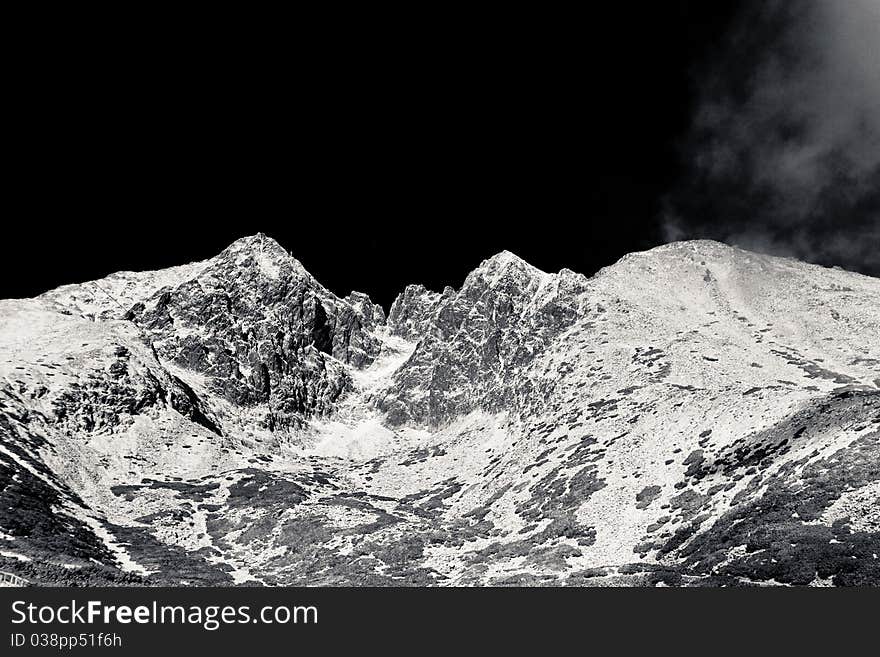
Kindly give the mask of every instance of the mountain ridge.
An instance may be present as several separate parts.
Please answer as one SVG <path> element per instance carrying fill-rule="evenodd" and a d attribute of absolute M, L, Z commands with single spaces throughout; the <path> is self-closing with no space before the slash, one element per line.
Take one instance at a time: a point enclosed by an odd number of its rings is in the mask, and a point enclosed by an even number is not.
<path fill-rule="evenodd" d="M 0 300 L 0 497 L 25 515 L 1 513 L 0 568 L 40 582 L 128 583 L 399 584 L 845 584 L 880 581 L 874 553 L 880 538 L 872 495 L 879 484 L 880 281 L 870 277 L 752 253 L 709 241 L 682 242 L 632 254 L 589 277 L 567 270 L 546 274 L 506 250 L 480 263 L 457 290 L 406 286 L 387 313 L 361 292 L 340 298 L 317 282 L 280 244 L 260 233 L 238 240 L 212 259 L 156 272 L 122 272 L 91 282 L 57 288 L 31 300 Z"/>
<path fill-rule="evenodd" d="M 156 270 L 120 271 L 101 278 L 83 282 L 64 284 L 33 297 L 53 300 L 64 297 L 67 291 L 119 278 L 133 279 L 155 277 L 162 279 L 162 283 L 167 284 L 166 279 L 183 278 L 196 272 L 199 267 L 220 257 L 226 252 L 259 251 L 264 248 L 270 253 L 292 261 L 293 266 L 320 285 L 299 261 L 273 238 L 265 233 L 257 233 L 237 239 L 216 256 L 205 260 Z M 694 239 L 673 242 L 622 256 L 617 262 L 602 268 L 589 276 L 578 274 L 592 279 L 641 254 L 656 254 L 700 247 L 716 254 L 720 251 L 734 252 L 752 257 L 791 262 L 821 270 L 833 270 L 871 279 L 876 278 L 862 273 L 800 261 L 793 257 L 769 255 L 750 251 L 718 241 L 706 239 Z M 485 259 L 472 270 L 471 274 L 478 272 L 484 267 L 498 262 L 506 264 L 515 262 L 540 274 L 547 274 L 511 251 L 505 249 Z M 112 295 L 102 293 L 97 295 L 105 297 L 105 302 L 113 303 Z M 576 273 L 564 266 L 558 273 L 567 272 Z M 370 296 L 353 290 L 350 294 Z M 414 283 L 404 287 L 417 287 L 422 284 Z M 168 275 L 160 278 L 159 273 Z M 396 296 L 404 295 L 404 290 Z M 454 289 L 447 285 L 445 289 Z"/>

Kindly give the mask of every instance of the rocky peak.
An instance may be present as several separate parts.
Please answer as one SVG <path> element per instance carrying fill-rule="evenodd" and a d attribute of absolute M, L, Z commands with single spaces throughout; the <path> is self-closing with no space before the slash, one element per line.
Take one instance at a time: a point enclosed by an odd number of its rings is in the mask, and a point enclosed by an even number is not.
<path fill-rule="evenodd" d="M 503 251 L 484 261 L 473 271 L 467 277 L 462 287 L 462 292 L 469 297 L 482 294 L 486 289 L 504 290 L 510 293 L 521 294 L 531 294 L 548 281 L 550 275 L 538 269 L 509 251 Z"/>
<path fill-rule="evenodd" d="M 305 268 L 275 240 L 261 233 L 238 239 L 210 261 L 209 273 L 232 275 L 249 281 L 256 278 L 273 279 L 303 279 L 309 282 L 310 286 L 324 289 Z"/>
<path fill-rule="evenodd" d="M 372 328 L 385 324 L 386 320 L 384 309 L 378 304 L 373 303 L 369 297 L 364 293 L 352 291 L 344 300 L 352 309 L 356 314 L 360 315 L 364 324 Z"/>
<path fill-rule="evenodd" d="M 291 258 L 292 256 L 275 240 L 264 233 L 260 232 L 253 235 L 243 237 L 236 240 L 227 247 L 220 255 L 221 257 L 225 254 L 251 252 L 257 252 L 280 258 Z"/>
<path fill-rule="evenodd" d="M 423 284 L 407 285 L 403 292 L 397 296 L 391 307 L 388 317 L 388 324 L 392 333 L 410 340 L 417 341 L 430 332 L 432 318 L 439 305 L 444 298 L 451 298 L 456 293 L 451 288 L 447 288 L 448 292 L 443 294 L 427 290 Z"/>
<path fill-rule="evenodd" d="M 506 250 L 502 251 L 483 261 L 472 273 L 472 275 L 487 276 L 497 276 L 512 272 L 516 275 L 523 275 L 531 277 L 536 276 L 546 276 L 546 273 L 540 270 L 510 251 Z"/>
<path fill-rule="evenodd" d="M 338 298 L 320 284 L 274 240 L 260 233 L 236 241 L 186 281 L 160 289 L 132 306 L 127 317 L 148 334 L 161 358 L 205 377 L 212 392 L 239 406 L 265 408 L 265 425 L 270 429 L 298 426 L 311 415 L 332 412 L 337 399 L 352 386 L 346 365 L 359 368 L 369 365 L 377 356 L 382 345 L 374 332 L 384 321 L 384 312 L 365 295 L 355 292 L 346 299 Z"/>
<path fill-rule="evenodd" d="M 695 268 L 703 272 L 707 266 L 747 265 L 780 260 L 776 258 L 745 251 L 713 240 L 689 240 L 666 244 L 647 250 L 627 254 L 611 266 L 603 268 L 598 274 L 599 277 L 617 273 L 624 276 L 639 277 L 645 284 L 657 271 L 678 271 L 684 273 Z"/>
<path fill-rule="evenodd" d="M 514 394 L 513 383 L 519 369 L 532 361 L 557 335 L 576 321 L 580 312 L 587 279 L 570 271 L 548 275 L 508 251 L 504 251 L 480 264 L 467 278 L 459 292 L 449 288 L 442 294 L 427 291 L 423 286 L 410 286 L 396 300 L 388 317 L 392 332 L 418 342 L 414 355 L 396 372 L 394 385 L 379 403 L 393 421 L 438 425 L 477 407 L 491 407 L 505 405 Z"/>

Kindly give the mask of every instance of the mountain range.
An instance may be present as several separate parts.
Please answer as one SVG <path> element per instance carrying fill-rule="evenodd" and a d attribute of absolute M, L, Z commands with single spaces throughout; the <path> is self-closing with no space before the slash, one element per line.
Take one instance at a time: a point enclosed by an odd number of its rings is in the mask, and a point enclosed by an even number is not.
<path fill-rule="evenodd" d="M 0 569 L 36 585 L 447 585 L 656 586 L 879 585 L 880 576 L 880 279 L 749 252 L 710 241 L 678 242 L 631 255 L 589 277 L 570 271 L 544 273 L 506 250 L 479 264 L 458 289 L 408 285 L 387 312 L 361 292 L 337 297 L 269 236 L 259 234 L 238 240 L 212 259 L 154 272 L 119 272 L 100 280 L 64 286 L 32 299 L 0 300 Z"/>

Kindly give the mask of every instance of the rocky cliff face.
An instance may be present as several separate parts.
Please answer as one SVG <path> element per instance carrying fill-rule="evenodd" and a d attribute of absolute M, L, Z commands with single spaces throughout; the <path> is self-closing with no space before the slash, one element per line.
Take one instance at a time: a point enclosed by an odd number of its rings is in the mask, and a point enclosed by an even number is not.
<path fill-rule="evenodd" d="M 518 397 L 529 392 L 517 387 L 522 369 L 532 363 L 560 333 L 576 323 L 585 304 L 586 278 L 566 270 L 554 275 L 543 273 L 509 252 L 502 252 L 483 263 L 469 275 L 458 293 L 448 287 L 441 296 L 412 285 L 396 300 L 388 319 L 392 333 L 419 340 L 412 357 L 394 374 L 394 384 L 379 403 L 392 422 L 439 426 L 462 414 L 481 408 L 490 412 L 503 409 L 514 410 Z"/>
<path fill-rule="evenodd" d="M 710 242 L 679 243 L 628 256 L 590 279 L 572 272 L 544 273 L 505 251 L 480 264 L 457 290 L 407 286 L 387 316 L 362 293 L 337 298 L 271 239 L 258 235 L 240 240 L 213 259 L 157 272 L 122 272 L 98 281 L 62 287 L 33 300 L 0 301 L 0 509 L 0 568 L 39 583 L 235 584 L 675 584 L 880 584 L 880 459 L 880 280 L 754 254 Z"/>
<path fill-rule="evenodd" d="M 379 354 L 380 343 L 374 332 L 384 323 L 384 311 L 359 292 L 340 300 L 322 286 L 275 241 L 261 234 L 237 241 L 215 258 L 173 275 L 158 273 L 159 284 L 149 280 L 138 281 L 146 293 L 140 300 L 132 285 L 125 290 L 124 300 L 117 301 L 114 286 L 101 282 L 83 285 L 103 292 L 103 305 L 97 316 L 120 316 L 141 328 L 161 359 L 201 378 L 208 394 L 219 397 L 237 407 L 264 407 L 261 425 L 270 429 L 300 428 L 309 417 L 331 413 L 339 397 L 352 387 L 347 365 L 363 369 Z M 77 308 L 71 298 L 83 297 L 83 291 L 67 287 L 63 299 L 52 293 L 48 297 L 72 310 Z"/>

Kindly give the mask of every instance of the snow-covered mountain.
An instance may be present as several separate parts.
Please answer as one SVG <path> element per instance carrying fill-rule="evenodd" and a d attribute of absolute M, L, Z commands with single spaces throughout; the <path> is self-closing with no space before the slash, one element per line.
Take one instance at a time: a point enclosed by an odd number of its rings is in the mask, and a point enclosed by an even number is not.
<path fill-rule="evenodd" d="M 378 585 L 565 584 L 569 585 L 880 584 L 880 280 L 701 241 L 676 243 L 627 257 L 590 278 L 572 272 L 544 273 L 506 251 L 480 264 L 457 290 L 407 286 L 387 314 L 360 292 L 337 298 L 271 238 L 259 235 L 239 240 L 211 260 L 156 272 L 122 272 L 98 281 L 62 287 L 34 299 L 0 301 L 0 569 L 36 583 Z"/>

